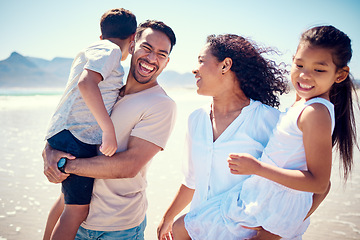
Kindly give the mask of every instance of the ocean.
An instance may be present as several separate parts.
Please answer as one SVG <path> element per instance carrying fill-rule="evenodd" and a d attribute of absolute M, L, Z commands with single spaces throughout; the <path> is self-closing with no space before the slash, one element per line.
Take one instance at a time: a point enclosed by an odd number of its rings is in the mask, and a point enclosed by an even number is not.
<path fill-rule="evenodd" d="M 43 139 L 50 118 L 60 98 L 61 91 L 45 89 L 41 90 L 18 89 L 12 92 L 0 90 L 0 197 L 0 239 L 16 240 L 41 239 L 49 210 L 60 192 L 60 185 L 49 183 L 43 173 L 43 165 L 41 153 L 45 143 Z M 147 194 L 149 202 L 149 208 L 147 214 L 148 221 L 145 236 L 147 240 L 156 239 L 156 230 L 162 216 L 174 197 L 182 181 L 182 164 L 186 124 L 189 114 L 198 107 L 210 102 L 210 98 L 197 95 L 194 89 L 167 89 L 168 94 L 176 101 L 178 108 L 177 121 L 173 132 L 164 151 L 158 154 L 152 161 L 148 174 L 148 187 Z M 339 174 L 338 162 L 335 158 L 331 180 L 332 186 L 330 193 L 311 218 L 311 225 L 303 237 L 304 240 L 317 239 L 360 239 L 360 179 L 359 152 L 355 150 L 355 165 L 351 178 L 344 184 Z M 294 100 L 293 93 L 281 97 L 282 110 L 289 106 Z M 183 214 L 189 209 L 183 210 Z"/>

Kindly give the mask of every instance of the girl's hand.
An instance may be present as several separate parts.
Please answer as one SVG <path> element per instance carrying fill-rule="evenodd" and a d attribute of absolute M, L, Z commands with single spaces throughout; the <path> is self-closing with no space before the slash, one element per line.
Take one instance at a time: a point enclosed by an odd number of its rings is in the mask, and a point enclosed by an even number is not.
<path fill-rule="evenodd" d="M 229 164 L 230 171 L 232 174 L 249 175 L 256 174 L 256 172 L 258 172 L 261 167 L 261 162 L 259 161 L 251 155 L 246 153 L 233 153 L 231 154 L 230 154 L 227 160 Z"/>
<path fill-rule="evenodd" d="M 172 232 L 172 227 L 173 221 L 165 221 L 163 218 L 157 229 L 158 240 L 169 240 L 173 239 Z"/>
<path fill-rule="evenodd" d="M 117 142 L 116 137 L 114 132 L 103 132 L 102 141 L 102 145 L 101 145 L 99 150 L 106 156 L 108 156 L 110 157 L 116 152 L 117 148 Z"/>

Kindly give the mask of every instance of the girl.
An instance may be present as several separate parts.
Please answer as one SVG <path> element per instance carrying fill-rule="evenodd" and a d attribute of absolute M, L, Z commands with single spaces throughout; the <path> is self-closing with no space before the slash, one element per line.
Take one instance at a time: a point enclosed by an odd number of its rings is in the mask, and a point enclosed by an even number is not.
<path fill-rule="evenodd" d="M 322 193 L 327 190 L 330 178 L 332 159 L 332 147 L 336 145 L 339 151 L 344 171 L 345 181 L 350 173 L 353 161 L 353 146 L 356 142 L 356 136 L 354 116 L 352 102 L 352 94 L 354 87 L 349 71 L 348 64 L 352 55 L 350 40 L 347 35 L 332 26 L 323 26 L 313 28 L 302 34 L 298 48 L 293 60 L 293 65 L 291 71 L 291 80 L 296 92 L 296 101 L 281 118 L 259 161 L 249 154 L 230 154 L 228 160 L 231 173 L 245 175 L 254 174 L 223 195 L 213 198 L 187 214 L 185 218 L 185 228 L 192 239 L 218 239 L 219 233 L 225 229 L 234 235 L 234 239 L 244 239 L 238 233 L 242 226 L 251 227 L 261 226 L 267 231 L 285 238 L 301 238 L 307 227 L 303 223 L 311 207 L 313 193 Z M 294 236 L 301 225 L 302 229 L 300 235 Z"/>

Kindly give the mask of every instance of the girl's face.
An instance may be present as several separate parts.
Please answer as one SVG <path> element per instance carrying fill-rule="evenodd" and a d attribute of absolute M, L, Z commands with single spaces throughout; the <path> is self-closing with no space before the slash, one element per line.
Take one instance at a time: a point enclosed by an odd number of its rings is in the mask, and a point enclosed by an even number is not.
<path fill-rule="evenodd" d="M 198 59 L 198 66 L 192 71 L 195 75 L 197 88 L 197 93 L 201 95 L 212 96 L 216 96 L 216 90 L 220 89 L 220 84 L 221 84 L 219 80 L 222 73 L 221 68 L 221 63 L 217 59 L 211 52 L 209 48 L 209 44 L 206 44 L 199 54 Z"/>
<path fill-rule="evenodd" d="M 329 92 L 331 87 L 338 79 L 340 74 L 337 71 L 336 65 L 333 62 L 331 53 L 329 49 L 323 48 L 313 47 L 307 43 L 299 45 L 298 49 L 294 57 L 291 72 L 291 80 L 294 87 L 299 97 L 303 98 L 307 100 L 316 97 L 322 97 L 329 100 Z"/>

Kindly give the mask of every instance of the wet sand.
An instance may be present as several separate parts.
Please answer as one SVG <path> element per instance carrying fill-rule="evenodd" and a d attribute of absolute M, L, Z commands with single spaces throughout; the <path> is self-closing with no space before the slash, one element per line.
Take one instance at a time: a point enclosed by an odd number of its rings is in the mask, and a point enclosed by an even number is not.
<path fill-rule="evenodd" d="M 6 239 L 10 240 L 41 239 L 48 212 L 53 203 L 60 193 L 60 185 L 48 183 L 46 178 L 43 174 L 43 166 L 41 154 L 44 144 L 43 138 L 51 115 L 59 99 L 59 95 L 53 96 L 0 96 L 0 179 L 1 183 L 0 190 L 0 240 Z M 156 239 L 156 229 L 164 212 L 172 200 L 182 181 L 181 163 L 184 146 L 184 136 L 186 120 L 192 110 L 204 104 L 208 99 L 187 92 L 169 91 L 169 95 L 175 99 L 178 105 L 178 121 L 165 151 L 161 152 L 153 161 L 148 172 L 148 179 L 149 185 L 147 193 L 149 202 L 148 216 L 148 225 L 145 233 L 148 240 Z M 336 159 L 333 169 L 331 190 L 328 196 L 312 217 L 311 225 L 303 237 L 304 240 L 317 239 L 360 239 L 360 168 L 359 164 L 360 154 L 356 150 L 355 155 L 355 166 L 352 176 L 344 186 L 341 180 Z"/>

